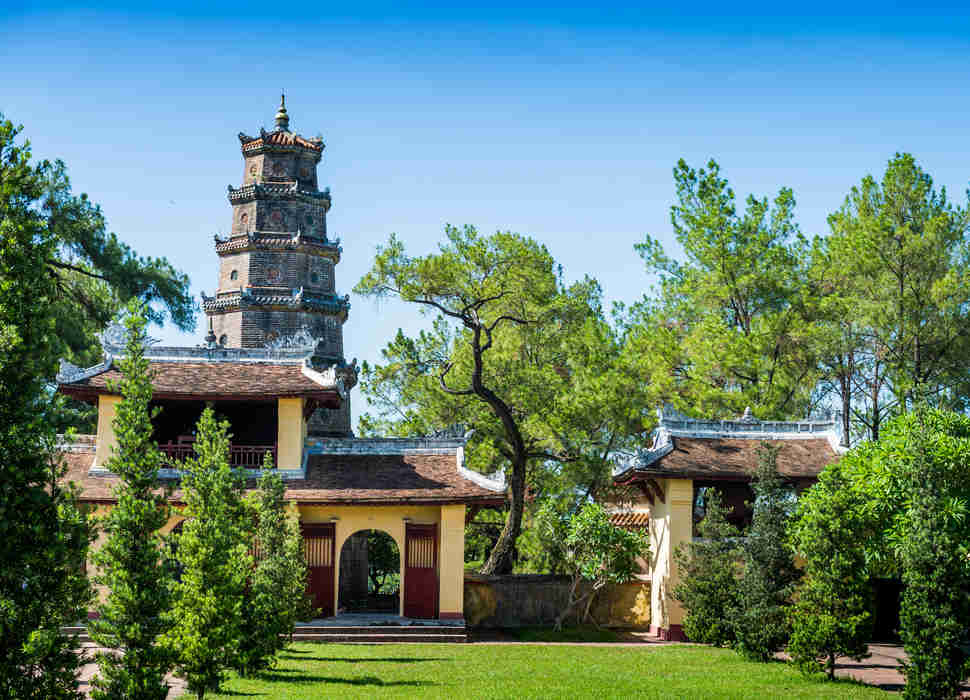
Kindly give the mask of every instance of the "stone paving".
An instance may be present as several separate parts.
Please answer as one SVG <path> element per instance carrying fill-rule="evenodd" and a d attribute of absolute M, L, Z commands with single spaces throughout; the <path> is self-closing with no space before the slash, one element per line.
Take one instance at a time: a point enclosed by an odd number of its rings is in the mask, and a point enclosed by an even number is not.
<path fill-rule="evenodd" d="M 82 666 L 80 674 L 80 689 L 86 698 L 90 697 L 91 687 L 90 683 L 99 670 L 94 658 L 95 653 L 102 651 L 110 651 L 92 642 L 82 642 L 79 651 L 87 657 L 87 662 Z M 170 687 L 166 700 L 173 700 L 186 692 L 185 681 L 170 675 L 166 678 Z"/>
<path fill-rule="evenodd" d="M 855 679 L 867 684 L 891 691 L 901 691 L 905 684 L 905 679 L 901 672 L 901 661 L 906 660 L 906 654 L 901 645 L 895 644 L 869 644 L 870 657 L 858 662 L 848 658 L 838 658 L 836 664 L 836 675 Z M 970 684 L 965 683 L 960 697 L 970 697 Z"/>

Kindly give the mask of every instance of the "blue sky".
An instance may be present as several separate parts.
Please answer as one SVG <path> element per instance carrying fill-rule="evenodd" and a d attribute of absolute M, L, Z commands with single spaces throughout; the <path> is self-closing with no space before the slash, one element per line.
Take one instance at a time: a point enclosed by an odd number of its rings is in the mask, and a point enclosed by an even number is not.
<path fill-rule="evenodd" d="M 194 292 L 214 290 L 217 266 L 211 234 L 226 231 L 231 220 L 225 185 L 238 185 L 242 174 L 237 132 L 271 126 L 280 90 L 285 88 L 293 131 L 324 136 L 327 146 L 319 177 L 334 193 L 328 229 L 343 240 L 344 259 L 337 271 L 338 287 L 347 293 L 370 264 L 375 247 L 396 231 L 416 254 L 434 249 L 445 222 L 528 233 L 547 245 L 571 279 L 588 273 L 600 280 L 608 300 L 635 301 L 651 283 L 632 247 L 649 232 L 677 251 L 671 237 L 672 167 L 681 156 L 696 166 L 715 157 L 739 194 L 773 194 L 782 185 L 795 189 L 801 226 L 807 234 L 826 232 L 826 217 L 865 173 L 879 174 L 895 151 L 909 151 L 960 202 L 970 178 L 969 8 L 956 3 L 811 3 L 780 10 L 778 3 L 652 5 L 463 3 L 409 5 L 209 2 L 140 3 L 134 12 L 120 2 L 98 4 L 33 3 L 27 8 L 0 3 L 0 112 L 24 126 L 38 156 L 65 159 L 75 186 L 103 206 L 112 229 L 143 255 L 163 255 L 191 276 Z M 352 297 L 351 317 L 344 329 L 347 356 L 373 360 L 398 327 L 413 331 L 421 321 L 411 310 Z M 202 321 L 194 337 L 166 329 L 154 332 L 168 343 L 197 343 L 204 333 Z"/>

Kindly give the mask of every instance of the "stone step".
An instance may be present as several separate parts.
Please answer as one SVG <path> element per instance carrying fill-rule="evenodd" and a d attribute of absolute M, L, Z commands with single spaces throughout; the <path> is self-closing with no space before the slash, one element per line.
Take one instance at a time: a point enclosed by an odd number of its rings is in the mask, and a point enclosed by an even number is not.
<path fill-rule="evenodd" d="M 463 633 L 455 634 L 432 634 L 428 635 L 406 634 L 379 634 L 358 632 L 356 633 L 318 633 L 312 634 L 294 633 L 292 637 L 293 641 L 299 641 L 319 643 L 347 643 L 370 644 L 403 643 L 467 643 L 467 635 Z"/>
<path fill-rule="evenodd" d="M 465 626 L 408 626 L 396 627 L 392 626 L 356 627 L 315 626 L 311 627 L 297 627 L 292 636 L 293 641 L 300 641 L 324 643 L 355 643 L 372 644 L 395 643 L 467 643 L 467 635 Z M 86 627 L 63 627 L 61 631 L 79 643 L 92 642 Z"/>
<path fill-rule="evenodd" d="M 464 634 L 467 628 L 463 625 L 427 625 L 393 626 L 376 625 L 370 626 L 305 625 L 304 625 L 300 625 L 294 628 L 294 633 L 308 634 L 325 633 L 338 633 L 347 634 L 368 633 L 410 635 Z"/>
<path fill-rule="evenodd" d="M 61 633 L 73 638 L 78 642 L 90 642 L 92 641 L 87 632 L 87 628 L 83 626 L 70 626 L 66 627 L 61 627 Z"/>

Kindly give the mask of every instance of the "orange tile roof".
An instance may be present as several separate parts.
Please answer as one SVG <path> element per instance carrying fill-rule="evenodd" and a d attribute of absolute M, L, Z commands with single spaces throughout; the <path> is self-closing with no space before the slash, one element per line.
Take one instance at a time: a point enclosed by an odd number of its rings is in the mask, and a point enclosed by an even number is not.
<path fill-rule="evenodd" d="M 610 521 L 614 526 L 626 529 L 637 530 L 649 528 L 649 513 L 633 512 L 610 513 Z"/>

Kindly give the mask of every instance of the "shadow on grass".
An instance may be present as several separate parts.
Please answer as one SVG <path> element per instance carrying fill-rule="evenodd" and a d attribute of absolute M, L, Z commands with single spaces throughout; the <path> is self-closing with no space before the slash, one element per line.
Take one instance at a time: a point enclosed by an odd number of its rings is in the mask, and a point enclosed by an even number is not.
<path fill-rule="evenodd" d="M 452 661 L 455 659 L 432 657 L 421 658 L 401 657 L 358 657 L 354 658 L 311 656 L 295 656 L 284 654 L 280 654 L 279 659 L 286 659 L 304 661 L 337 662 L 359 663 L 363 662 L 370 663 L 380 662 L 399 663 L 414 663 L 434 661 Z"/>
<path fill-rule="evenodd" d="M 376 676 L 367 676 L 356 678 L 343 678 L 304 674 L 295 676 L 287 675 L 278 676 L 276 672 L 260 674 L 259 679 L 266 682 L 295 683 L 303 684 L 308 683 L 337 684 L 355 686 L 400 687 L 422 687 L 438 685 L 429 681 L 395 681 L 387 682 Z"/>

